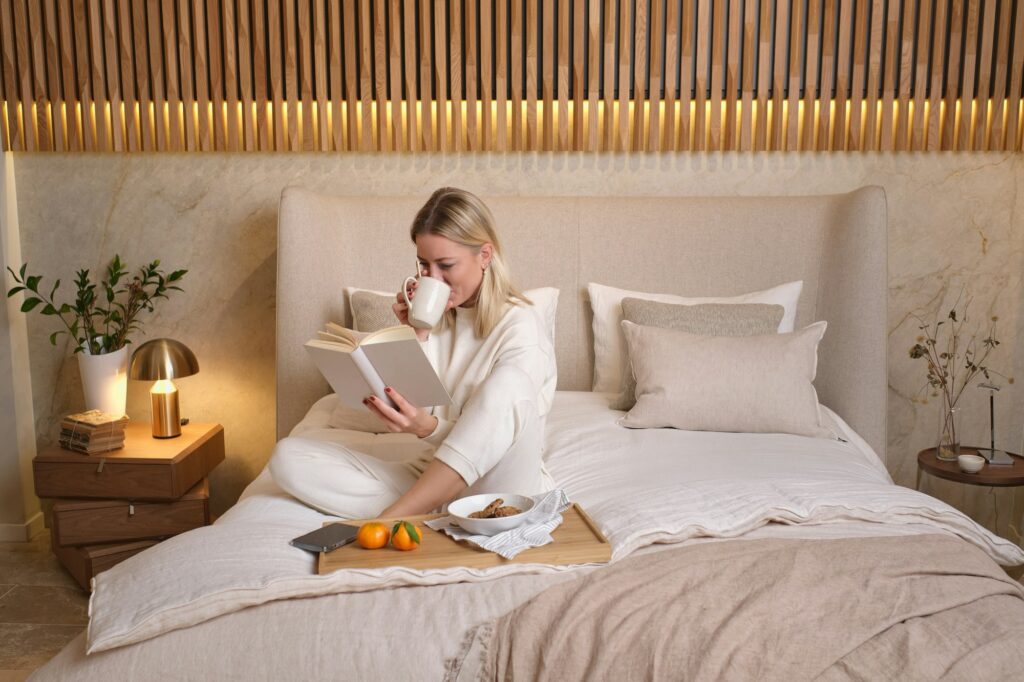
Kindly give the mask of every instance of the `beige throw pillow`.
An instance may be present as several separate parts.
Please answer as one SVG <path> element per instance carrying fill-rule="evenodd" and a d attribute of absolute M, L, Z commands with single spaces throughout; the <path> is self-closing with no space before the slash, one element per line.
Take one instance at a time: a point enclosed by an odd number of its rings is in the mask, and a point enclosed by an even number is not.
<path fill-rule="evenodd" d="M 354 330 L 362 332 L 372 332 L 399 324 L 392 307 L 396 300 L 395 293 L 388 293 L 350 287 L 346 287 L 345 291 L 348 296 L 349 307 L 352 315 Z"/>
<path fill-rule="evenodd" d="M 743 337 L 709 337 L 668 329 L 640 326 L 624 320 L 622 324 L 636 378 L 636 405 L 618 423 L 631 428 L 671 427 L 688 430 L 763 433 L 786 433 L 816 437 L 830 437 L 831 433 L 823 424 L 813 383 L 817 362 L 817 347 L 826 329 L 826 322 L 818 322 L 796 332 Z"/>
<path fill-rule="evenodd" d="M 755 303 L 679 305 L 629 297 L 622 300 L 623 319 L 644 326 L 675 329 L 692 334 L 707 336 L 750 336 L 776 333 L 786 309 L 782 305 Z M 612 405 L 613 409 L 630 410 L 635 403 L 635 381 L 631 367 L 628 364 L 622 376 L 620 395 Z"/>

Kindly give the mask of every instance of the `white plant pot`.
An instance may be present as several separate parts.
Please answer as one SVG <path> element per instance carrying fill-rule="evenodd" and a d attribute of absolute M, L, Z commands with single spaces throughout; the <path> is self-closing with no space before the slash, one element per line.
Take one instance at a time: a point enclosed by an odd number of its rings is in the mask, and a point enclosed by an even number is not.
<path fill-rule="evenodd" d="M 95 409 L 118 416 L 123 416 L 126 412 L 128 347 L 124 347 L 108 354 L 94 355 L 78 354 L 79 365 L 85 398 L 86 410 Z"/>

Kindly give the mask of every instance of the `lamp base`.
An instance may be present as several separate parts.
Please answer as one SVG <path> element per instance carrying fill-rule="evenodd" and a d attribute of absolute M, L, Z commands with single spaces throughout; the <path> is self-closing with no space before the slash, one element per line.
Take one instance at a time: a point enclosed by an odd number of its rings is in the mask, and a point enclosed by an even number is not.
<path fill-rule="evenodd" d="M 152 422 L 152 433 L 154 438 L 160 438 L 164 439 L 177 437 L 181 435 L 178 401 L 178 392 L 172 386 L 172 390 L 161 392 L 151 392 Z"/>

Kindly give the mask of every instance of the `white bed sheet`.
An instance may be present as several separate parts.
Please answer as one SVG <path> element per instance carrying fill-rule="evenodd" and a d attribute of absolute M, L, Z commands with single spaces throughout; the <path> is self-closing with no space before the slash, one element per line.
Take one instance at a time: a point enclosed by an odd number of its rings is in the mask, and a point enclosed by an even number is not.
<path fill-rule="evenodd" d="M 86 636 L 79 637 L 34 676 L 33 680 L 138 678 L 157 675 L 170 678 L 419 679 L 440 677 L 443 660 L 456 654 L 463 633 L 471 626 L 505 612 L 545 588 L 589 569 L 504 576 L 461 575 L 454 579 L 479 581 L 355 592 L 342 587 L 313 576 L 313 556 L 286 546 L 286 539 L 319 525 L 326 517 L 282 492 L 265 469 L 216 525 L 173 538 L 99 576 L 91 605 L 91 634 L 97 626 L 132 643 L 86 656 Z M 699 542 L 732 537 L 784 537 L 829 538 L 937 532 L 958 534 L 1005 563 L 1024 563 L 1024 553 L 1013 544 L 994 537 L 939 501 L 893 485 L 877 456 L 840 421 L 836 423 L 848 442 L 779 435 L 692 433 L 669 430 L 630 431 L 614 424 L 620 413 L 607 409 L 612 394 L 558 393 L 548 423 L 548 467 L 558 483 L 590 512 L 612 541 L 617 557 L 633 551 L 658 551 L 657 543 Z M 273 593 L 268 603 L 260 602 L 261 590 L 229 589 L 238 560 L 258 556 L 260 561 L 280 572 L 262 593 Z M 192 622 L 174 610 L 145 619 L 140 612 L 180 598 L 179 589 L 190 589 L 185 608 L 207 599 L 203 620 Z M 295 431 L 310 437 L 325 427 L 333 407 L 330 396 L 318 402 Z M 162 584 L 167 575 L 190 571 L 179 585 Z M 217 541 L 240 541 L 230 552 L 217 554 Z M 160 573 L 159 548 L 176 564 Z M 387 656 L 388 651 L 405 650 L 412 638 L 415 655 Z M 388 584 L 411 584 L 406 575 Z M 354 589 L 370 589 L 372 580 Z"/>

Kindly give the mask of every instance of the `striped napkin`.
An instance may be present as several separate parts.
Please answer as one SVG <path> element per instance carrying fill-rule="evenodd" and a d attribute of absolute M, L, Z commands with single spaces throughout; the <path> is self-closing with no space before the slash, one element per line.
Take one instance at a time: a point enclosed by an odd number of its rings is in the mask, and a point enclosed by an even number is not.
<path fill-rule="evenodd" d="M 490 536 L 471 534 L 455 524 L 455 519 L 447 515 L 424 523 L 432 529 L 442 531 L 454 539 L 467 541 L 481 548 L 498 554 L 507 559 L 511 559 L 524 550 L 553 542 L 551 534 L 563 521 L 562 513 L 571 505 L 563 489 L 555 489 L 543 495 L 534 497 L 536 504 L 527 514 L 526 520 L 518 527 Z"/>

